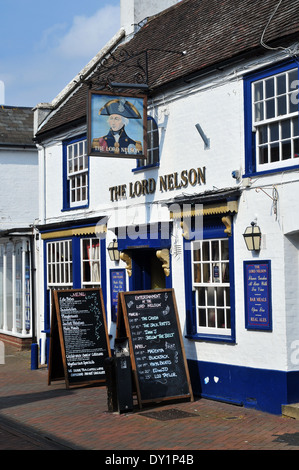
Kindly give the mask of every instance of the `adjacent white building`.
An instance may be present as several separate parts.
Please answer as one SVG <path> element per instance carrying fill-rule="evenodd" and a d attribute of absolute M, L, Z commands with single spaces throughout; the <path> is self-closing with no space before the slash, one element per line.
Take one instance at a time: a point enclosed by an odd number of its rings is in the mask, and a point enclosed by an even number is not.
<path fill-rule="evenodd" d="M 33 141 L 33 112 L 32 108 L 3 106 L 0 109 L 0 167 L 1 175 L 0 198 L 1 203 L 0 208 L 0 338 L 6 341 L 19 346 L 30 345 L 36 334 L 33 313 L 35 302 L 35 264 L 34 225 L 35 220 L 38 216 L 38 154 L 36 146 Z"/>
<path fill-rule="evenodd" d="M 140 10 L 148 2 L 135 2 L 138 21 L 127 20 L 128 11 L 121 10 L 127 24 L 140 24 L 134 31 L 126 25 L 84 70 L 82 81 L 65 89 L 52 104 L 37 105 L 35 137 L 39 150 L 39 219 L 38 278 L 39 292 L 37 321 L 43 361 L 47 361 L 47 347 L 50 330 L 51 292 L 52 288 L 79 288 L 98 285 L 102 288 L 112 348 L 116 326 L 116 310 L 113 286 L 114 275 L 123 276 L 126 291 L 171 287 L 175 292 L 194 394 L 280 414 L 282 405 L 299 401 L 298 376 L 299 372 L 298 263 L 299 234 L 298 201 L 299 188 L 298 63 L 296 57 L 298 34 L 298 3 L 293 0 L 277 9 L 275 0 L 264 2 L 243 0 L 237 8 L 228 1 L 184 0 L 180 2 L 153 2 L 162 11 Z M 119 98 L 123 92 L 119 83 L 134 83 L 131 75 L 133 55 L 145 58 L 148 131 L 148 161 L 118 157 L 109 158 L 88 156 L 87 101 L 88 88 L 96 89 L 94 78 L 108 77 L 103 59 L 112 53 L 116 58 L 127 57 L 120 68 L 112 68 L 116 85 L 101 89 Z M 255 250 L 247 250 L 243 234 L 250 227 L 260 231 L 261 246 Z M 112 262 L 107 249 L 115 239 L 122 260 Z"/>

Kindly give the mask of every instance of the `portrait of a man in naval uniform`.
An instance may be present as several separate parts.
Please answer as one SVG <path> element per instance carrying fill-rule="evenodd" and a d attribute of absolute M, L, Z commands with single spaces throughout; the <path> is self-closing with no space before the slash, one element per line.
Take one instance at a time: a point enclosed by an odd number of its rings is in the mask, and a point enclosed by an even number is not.
<path fill-rule="evenodd" d="M 100 137 L 93 138 L 92 143 L 92 150 L 110 153 L 117 155 L 118 154 L 134 155 L 139 156 L 142 152 L 142 143 L 129 137 L 124 128 L 129 124 L 130 120 L 142 119 L 140 114 L 134 105 L 124 98 L 116 98 L 108 101 L 101 108 L 98 113 L 99 116 L 107 116 L 107 121 L 109 128 L 109 130 L 107 134 Z"/>

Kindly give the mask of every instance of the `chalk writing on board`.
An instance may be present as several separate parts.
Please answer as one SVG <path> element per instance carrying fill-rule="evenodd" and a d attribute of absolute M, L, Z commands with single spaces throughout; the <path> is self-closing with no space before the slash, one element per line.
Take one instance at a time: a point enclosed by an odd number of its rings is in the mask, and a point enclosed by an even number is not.
<path fill-rule="evenodd" d="M 189 387 L 186 375 L 178 324 L 172 297 L 167 291 L 151 291 L 147 293 L 126 293 L 126 299 L 127 315 L 135 358 L 141 397 L 147 400 L 159 397 L 180 396 L 189 394 Z"/>
<path fill-rule="evenodd" d="M 103 314 L 101 308 L 99 292 L 90 290 L 83 291 L 62 291 L 58 293 L 59 308 L 63 333 L 66 363 L 69 382 L 96 380 L 105 380 L 104 360 L 108 355 L 105 328 L 103 321 Z"/>

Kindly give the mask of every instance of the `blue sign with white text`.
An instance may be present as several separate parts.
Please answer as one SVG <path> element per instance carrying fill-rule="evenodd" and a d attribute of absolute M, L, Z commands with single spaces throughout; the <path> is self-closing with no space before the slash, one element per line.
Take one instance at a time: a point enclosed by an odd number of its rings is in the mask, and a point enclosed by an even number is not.
<path fill-rule="evenodd" d="M 116 322 L 117 313 L 118 297 L 118 293 L 122 291 L 126 291 L 125 269 L 111 269 L 110 272 L 110 279 L 111 301 L 111 318 L 113 322 Z"/>
<path fill-rule="evenodd" d="M 247 329 L 255 329 L 272 330 L 272 316 L 271 293 L 271 261 L 261 261 L 257 262 L 249 261 L 244 261 L 244 277 L 245 299 L 245 324 Z"/>

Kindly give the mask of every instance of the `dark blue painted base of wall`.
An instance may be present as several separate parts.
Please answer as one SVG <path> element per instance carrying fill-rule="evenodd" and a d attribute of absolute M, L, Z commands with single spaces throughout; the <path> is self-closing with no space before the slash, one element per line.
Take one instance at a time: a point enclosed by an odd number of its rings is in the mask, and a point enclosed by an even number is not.
<path fill-rule="evenodd" d="M 287 372 L 272 370 L 259 369 L 207 362 L 200 361 L 188 360 L 191 381 L 194 395 L 202 397 L 236 404 L 274 414 L 281 414 L 281 408 L 283 404 L 287 404 L 299 402 L 299 371 L 293 372 Z"/>

